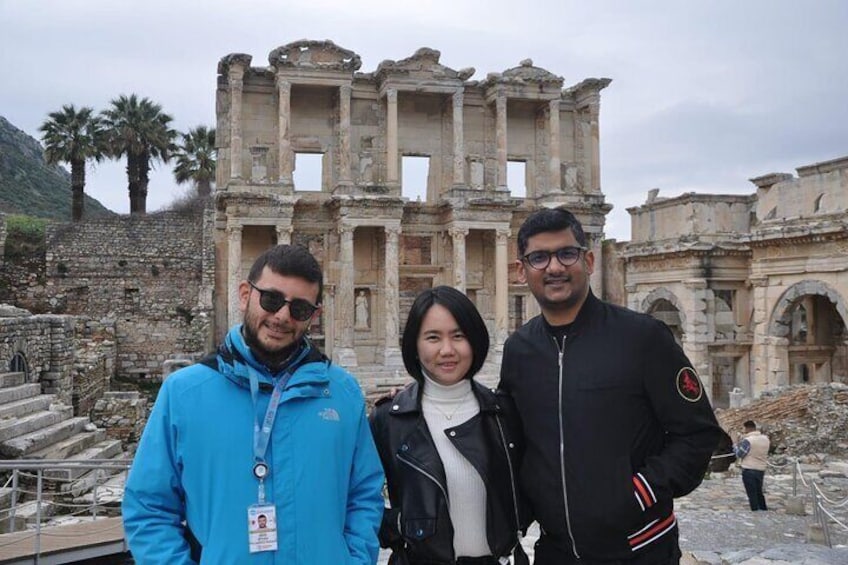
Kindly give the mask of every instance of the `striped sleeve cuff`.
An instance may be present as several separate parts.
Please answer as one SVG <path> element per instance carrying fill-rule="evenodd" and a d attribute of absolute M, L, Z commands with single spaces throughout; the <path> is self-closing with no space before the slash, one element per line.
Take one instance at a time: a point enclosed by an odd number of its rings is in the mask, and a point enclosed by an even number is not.
<path fill-rule="evenodd" d="M 644 511 L 656 504 L 657 500 L 655 495 L 650 485 L 641 473 L 638 473 L 632 477 L 634 488 L 634 494 L 637 501 L 642 510 Z"/>

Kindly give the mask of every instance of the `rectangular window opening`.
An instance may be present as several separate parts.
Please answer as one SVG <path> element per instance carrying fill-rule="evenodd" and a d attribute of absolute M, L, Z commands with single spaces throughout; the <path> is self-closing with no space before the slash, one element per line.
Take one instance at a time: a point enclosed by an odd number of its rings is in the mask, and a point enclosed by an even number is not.
<path fill-rule="evenodd" d="M 526 184 L 526 162 L 522 161 L 515 161 L 511 160 L 507 162 L 507 184 L 510 191 L 510 196 L 518 198 L 526 198 L 527 193 Z"/>
<path fill-rule="evenodd" d="M 295 152 L 294 159 L 294 164 L 293 181 L 295 190 L 302 191 L 321 192 L 323 189 L 322 183 L 323 163 L 324 153 L 303 153 Z"/>
<path fill-rule="evenodd" d="M 402 196 L 410 199 L 410 201 L 426 202 L 427 198 L 427 185 L 430 162 L 430 157 L 426 156 L 405 156 L 402 157 Z"/>

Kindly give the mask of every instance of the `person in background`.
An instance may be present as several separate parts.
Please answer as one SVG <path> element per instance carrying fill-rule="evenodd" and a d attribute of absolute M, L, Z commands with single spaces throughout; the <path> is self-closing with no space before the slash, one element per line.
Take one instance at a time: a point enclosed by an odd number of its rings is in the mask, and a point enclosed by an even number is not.
<path fill-rule="evenodd" d="M 598 300 L 590 289 L 589 278 L 596 266 L 580 221 L 565 209 L 544 209 L 530 214 L 518 231 L 517 276 L 536 298 L 542 312 L 511 335 L 504 345 L 500 387 L 512 396 L 522 420 L 526 449 L 519 480 L 542 533 L 535 547 L 536 565 L 594 564 L 664 565 L 678 563 L 681 555 L 672 499 L 687 494 L 699 485 L 722 432 L 695 370 L 666 325 L 652 317 Z"/>
<path fill-rule="evenodd" d="M 375 564 L 379 549 L 377 534 L 382 517 L 384 476 L 367 421 L 363 395 L 354 377 L 321 354 L 306 336 L 310 323 L 320 312 L 323 274 L 315 258 L 300 246 L 278 245 L 264 252 L 252 266 L 248 278 L 240 283 L 238 293 L 244 321 L 231 329 L 216 354 L 170 375 L 159 391 L 130 470 L 122 506 L 124 529 L 136 564 L 172 565 L 198 563 L 237 564 Z"/>
<path fill-rule="evenodd" d="M 385 470 L 391 507 L 385 509 L 380 535 L 381 545 L 392 549 L 391 565 L 496 565 L 509 562 L 508 555 L 515 550 L 515 564 L 529 563 L 519 543 L 525 518 L 515 478 L 522 451 L 518 419 L 510 399 L 479 384 L 473 378 L 483 366 L 489 347 L 489 337 L 484 321 L 468 296 L 451 287 L 439 286 L 421 293 L 412 304 L 402 338 L 402 355 L 405 367 L 415 381 L 393 397 L 379 400 L 371 416 L 372 431 Z"/>
<path fill-rule="evenodd" d="M 768 511 L 763 490 L 765 472 L 767 467 L 767 458 L 770 447 L 770 439 L 758 429 L 754 421 L 749 420 L 743 423 L 744 434 L 734 448 L 734 452 L 739 460 L 742 468 L 742 480 L 749 502 L 750 510 L 755 511 Z"/>

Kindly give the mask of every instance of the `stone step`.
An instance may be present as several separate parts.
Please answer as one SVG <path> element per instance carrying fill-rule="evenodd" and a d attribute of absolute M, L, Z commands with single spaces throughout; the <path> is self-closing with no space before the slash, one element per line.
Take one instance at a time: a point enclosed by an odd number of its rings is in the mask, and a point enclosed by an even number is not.
<path fill-rule="evenodd" d="M 8 509 L 11 504 L 12 493 L 13 489 L 10 487 L 0 487 L 0 509 Z M 0 512 L 1 515 L 4 512 Z"/>
<path fill-rule="evenodd" d="M 21 372 L 4 372 L 0 374 L 0 388 L 5 388 L 17 386 L 25 383 L 25 374 Z"/>
<path fill-rule="evenodd" d="M 86 425 L 90 423 L 88 417 L 76 417 L 68 419 L 47 427 L 0 443 L 0 456 L 8 458 L 19 458 L 42 449 L 48 446 L 61 441 L 84 430 Z"/>
<path fill-rule="evenodd" d="M 75 434 L 68 438 L 29 454 L 27 458 L 36 459 L 56 460 L 65 459 L 93 446 L 94 445 L 106 439 L 106 429 L 98 429 L 94 431 L 85 431 Z"/>
<path fill-rule="evenodd" d="M 48 410 L 50 405 L 55 399 L 55 395 L 38 395 L 0 405 L 0 421 L 11 418 L 18 418 L 36 412 Z"/>
<path fill-rule="evenodd" d="M 41 385 L 38 383 L 30 383 L 4 388 L 0 388 L 0 405 L 26 398 L 30 398 L 41 394 Z"/>
<path fill-rule="evenodd" d="M 53 409 L 40 411 L 20 418 L 12 419 L 0 422 L 0 443 L 13 438 L 34 432 L 68 419 L 73 416 L 73 407 L 69 406 L 58 406 Z"/>
<path fill-rule="evenodd" d="M 66 461 L 84 461 L 96 459 L 110 459 L 119 455 L 122 451 L 121 440 L 104 440 L 66 459 Z M 45 471 L 44 478 L 66 481 L 71 481 L 96 470 L 76 467 L 61 469 L 53 469 Z M 111 474 L 112 470 L 100 470 L 102 476 L 107 476 Z M 60 491 L 65 489 L 60 488 Z"/>
<path fill-rule="evenodd" d="M 98 487 L 96 495 L 98 505 L 103 506 L 120 506 L 123 496 L 127 475 L 127 471 L 121 471 L 108 479 Z M 73 499 L 73 503 L 78 504 L 91 504 L 94 502 L 95 494 L 92 488 L 83 494 Z"/>

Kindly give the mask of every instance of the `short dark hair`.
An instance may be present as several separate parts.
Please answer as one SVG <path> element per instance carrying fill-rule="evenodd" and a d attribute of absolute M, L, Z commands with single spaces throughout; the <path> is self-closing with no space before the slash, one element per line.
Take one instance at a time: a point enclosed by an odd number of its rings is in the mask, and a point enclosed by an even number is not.
<path fill-rule="evenodd" d="M 270 268 L 272 272 L 284 276 L 292 276 L 301 278 L 311 283 L 318 283 L 318 289 L 317 304 L 321 304 L 323 285 L 323 274 L 320 266 L 312 254 L 304 247 L 300 245 L 293 245 L 281 244 L 270 248 L 264 252 L 256 259 L 251 268 L 248 277 L 251 282 L 255 282 L 260 278 L 263 271 L 266 266 Z"/>
<path fill-rule="evenodd" d="M 587 239 L 580 221 L 569 211 L 563 208 L 543 208 L 532 213 L 527 217 L 519 229 L 517 239 L 518 253 L 520 257 L 525 254 L 529 238 L 540 233 L 558 231 L 567 229 L 571 230 L 579 246 L 587 247 Z"/>
<path fill-rule="evenodd" d="M 743 427 L 746 429 L 756 429 L 756 423 L 752 420 L 748 420 L 743 423 Z"/>
<path fill-rule="evenodd" d="M 402 356 L 405 367 L 409 374 L 419 382 L 424 381 L 417 349 L 417 341 L 424 316 L 434 304 L 439 304 L 448 310 L 454 318 L 471 346 L 472 352 L 472 361 L 470 369 L 464 378 L 471 379 L 481 368 L 486 358 L 490 343 L 488 331 L 480 314 L 473 302 L 463 293 L 454 288 L 442 285 L 422 292 L 417 296 L 410 309 L 402 338 Z"/>

